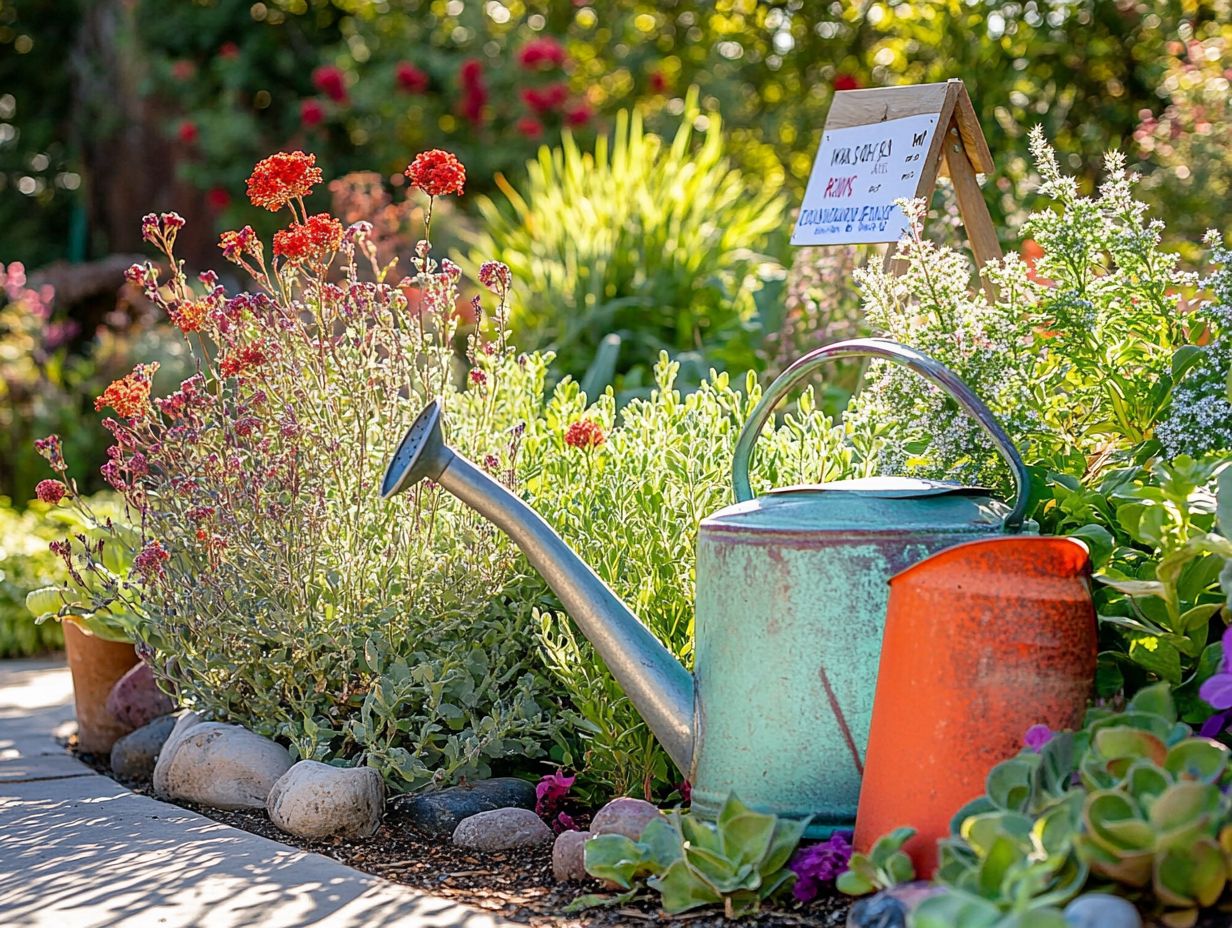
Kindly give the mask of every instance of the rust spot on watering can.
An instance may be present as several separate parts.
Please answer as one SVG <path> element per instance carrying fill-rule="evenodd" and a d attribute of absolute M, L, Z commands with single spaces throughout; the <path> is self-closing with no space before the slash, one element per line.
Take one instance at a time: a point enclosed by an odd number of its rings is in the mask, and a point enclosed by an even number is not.
<path fill-rule="evenodd" d="M 990 767 L 1020 751 L 1025 730 L 1037 722 L 1059 730 L 1078 725 L 1093 685 L 1097 648 L 1095 614 L 1090 595 L 1087 549 L 1072 539 L 1019 536 L 974 541 L 949 548 L 893 576 L 854 841 L 857 850 L 867 850 L 878 836 L 900 825 L 912 825 L 919 833 L 905 846 L 922 878 L 932 876 L 937 860 L 936 841 L 948 834 L 950 819 L 958 809 L 981 793 Z"/>

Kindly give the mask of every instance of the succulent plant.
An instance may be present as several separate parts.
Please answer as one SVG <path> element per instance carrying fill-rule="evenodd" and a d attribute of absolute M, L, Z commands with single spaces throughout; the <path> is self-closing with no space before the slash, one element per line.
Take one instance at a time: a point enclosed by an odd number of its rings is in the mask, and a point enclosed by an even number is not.
<path fill-rule="evenodd" d="M 909 882 L 915 878 L 914 866 L 910 858 L 901 848 L 916 832 L 915 828 L 902 827 L 878 838 L 868 853 L 854 853 L 851 857 L 848 870 L 838 876 L 835 886 L 842 892 L 849 895 L 863 895 L 901 883 Z"/>
<path fill-rule="evenodd" d="M 585 843 L 585 865 L 589 874 L 629 890 L 642 880 L 660 895 L 663 909 L 671 915 L 709 904 L 722 904 L 727 918 L 737 918 L 758 912 L 761 902 L 790 886 L 797 876 L 785 867 L 808 822 L 781 819 L 752 811 L 733 793 L 726 798 L 716 821 L 708 821 L 689 813 L 674 812 L 650 822 L 636 842 L 619 835 L 600 835 Z"/>

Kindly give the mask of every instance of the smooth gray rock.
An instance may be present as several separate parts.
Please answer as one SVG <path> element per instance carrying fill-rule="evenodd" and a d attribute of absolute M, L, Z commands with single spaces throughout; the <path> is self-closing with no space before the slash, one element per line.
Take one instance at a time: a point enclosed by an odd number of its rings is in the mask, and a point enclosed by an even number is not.
<path fill-rule="evenodd" d="M 401 825 L 409 825 L 431 836 L 450 837 L 462 820 L 481 812 L 502 808 L 517 808 L 534 809 L 536 800 L 534 784 L 515 778 L 494 778 L 480 781 L 472 785 L 452 787 L 434 792 L 400 796 L 391 802 L 391 820 Z"/>
<path fill-rule="evenodd" d="M 107 698 L 106 709 L 120 722 L 132 728 L 139 728 L 160 717 L 174 712 L 175 705 L 171 698 L 159 689 L 150 666 L 144 662 L 139 662 L 122 676 L 113 686 Z"/>
<path fill-rule="evenodd" d="M 591 834 L 619 834 L 636 841 L 649 822 L 663 814 L 653 804 L 636 798 L 622 797 L 611 801 L 601 808 L 594 816 L 590 828 Z"/>
<path fill-rule="evenodd" d="M 571 830 L 563 832 L 556 838 L 553 846 L 552 859 L 553 875 L 557 881 L 581 881 L 589 878 L 584 865 L 584 844 L 593 836 L 588 832 Z"/>
<path fill-rule="evenodd" d="M 1134 905 L 1127 900 L 1110 894 L 1090 893 L 1075 898 L 1065 907 L 1064 914 L 1066 922 L 1074 928 L 1142 928 L 1143 923 L 1140 914 Z"/>
<path fill-rule="evenodd" d="M 452 836 L 452 842 L 455 846 L 483 851 L 500 851 L 519 847 L 551 844 L 554 838 L 552 831 L 533 810 L 522 808 L 498 808 L 468 817 L 459 823 Z"/>
<path fill-rule="evenodd" d="M 272 786 L 293 765 L 287 750 L 274 742 L 236 725 L 211 722 L 193 725 L 175 745 L 164 774 L 164 784 L 168 798 L 224 810 L 245 809 L 264 809 Z"/>
<path fill-rule="evenodd" d="M 164 715 L 124 736 L 113 745 L 110 758 L 112 772 L 117 777 L 128 780 L 149 781 L 153 774 L 157 758 L 177 722 L 176 716 Z"/>
<path fill-rule="evenodd" d="M 164 801 L 170 797 L 167 788 L 167 773 L 170 768 L 172 758 L 180 743 L 190 729 L 204 722 L 197 713 L 192 711 L 185 711 L 178 716 L 175 724 L 158 755 L 152 778 L 152 783 L 155 794 Z"/>
<path fill-rule="evenodd" d="M 271 821 L 281 830 L 305 838 L 318 838 L 335 835 L 350 837 L 368 837 L 379 828 L 384 806 L 384 782 L 377 771 L 369 767 L 342 768 L 311 760 L 301 760 L 290 767 L 273 785 L 266 802 L 266 809 Z"/>

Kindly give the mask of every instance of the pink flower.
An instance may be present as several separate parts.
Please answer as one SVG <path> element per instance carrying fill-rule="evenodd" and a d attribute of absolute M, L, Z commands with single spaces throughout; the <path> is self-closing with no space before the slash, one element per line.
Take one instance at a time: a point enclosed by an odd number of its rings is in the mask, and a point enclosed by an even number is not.
<path fill-rule="evenodd" d="M 572 447 L 587 450 L 595 448 L 603 444 L 606 440 L 606 433 L 598 423 L 590 419 L 581 419 L 571 424 L 566 431 L 564 438 L 566 444 Z"/>
<path fill-rule="evenodd" d="M 160 577 L 164 574 L 163 564 L 170 559 L 170 554 L 164 549 L 159 541 L 151 541 L 144 546 L 134 559 L 132 566 L 148 579 Z"/>
<path fill-rule="evenodd" d="M 525 137 L 531 139 L 539 139 L 543 134 L 543 126 L 540 121 L 530 116 L 520 118 L 515 125 L 516 130 Z"/>
<path fill-rule="evenodd" d="M 48 462 L 52 469 L 59 471 L 65 470 L 65 466 L 60 437 L 56 434 L 52 434 L 34 442 L 35 451 Z"/>
<path fill-rule="evenodd" d="M 593 116 L 593 112 L 587 104 L 583 102 L 575 105 L 566 110 L 565 115 L 565 123 L 572 127 L 579 127 L 587 124 Z"/>
<path fill-rule="evenodd" d="M 43 502 L 54 505 L 59 503 L 68 492 L 67 487 L 60 480 L 46 479 L 39 482 L 35 487 L 36 498 Z"/>
<path fill-rule="evenodd" d="M 512 276 L 509 267 L 502 262 L 488 261 L 482 264 L 478 273 L 478 279 L 481 284 L 494 292 L 503 293 L 511 286 Z"/>
<path fill-rule="evenodd" d="M 469 373 L 469 379 L 471 384 L 477 386 L 482 386 L 486 384 L 488 379 L 486 374 L 482 369 L 474 368 Z"/>
<path fill-rule="evenodd" d="M 415 94 L 423 93 L 427 89 L 429 82 L 429 77 L 425 72 L 409 62 L 404 61 L 397 64 L 395 68 L 395 79 L 399 88 L 405 92 Z"/>
<path fill-rule="evenodd" d="M 180 142 L 185 145 L 191 145 L 196 142 L 198 135 L 198 129 L 195 123 L 190 120 L 182 120 L 179 125 L 177 131 L 177 137 Z"/>
<path fill-rule="evenodd" d="M 347 94 L 344 75 L 340 68 L 330 65 L 324 65 L 315 69 L 312 74 L 312 79 L 314 86 L 332 100 L 338 103 L 346 102 Z"/>
<path fill-rule="evenodd" d="M 1041 724 L 1031 725 L 1026 732 L 1024 736 L 1024 745 L 1031 750 L 1037 753 L 1041 751 L 1046 744 L 1052 739 L 1054 733 L 1047 725 Z"/>
<path fill-rule="evenodd" d="M 518 61 L 521 67 L 528 70 L 543 70 L 562 66 L 565 62 L 567 57 L 563 46 L 554 38 L 545 36 L 528 41 L 518 52 Z"/>
<path fill-rule="evenodd" d="M 307 128 L 311 128 L 317 126 L 324 120 L 325 112 L 321 103 L 317 99 L 310 98 L 302 101 L 300 107 L 300 115 L 302 124 Z"/>
<path fill-rule="evenodd" d="M 545 818 L 551 818 L 555 816 L 561 803 L 569 793 L 576 780 L 576 776 L 565 776 L 559 769 L 557 772 L 545 775 L 536 786 L 536 813 Z"/>

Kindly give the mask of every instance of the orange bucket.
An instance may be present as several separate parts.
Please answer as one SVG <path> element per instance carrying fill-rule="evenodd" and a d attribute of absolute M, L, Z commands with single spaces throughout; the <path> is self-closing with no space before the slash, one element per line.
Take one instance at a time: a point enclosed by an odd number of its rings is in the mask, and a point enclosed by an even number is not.
<path fill-rule="evenodd" d="M 948 835 L 951 817 L 965 804 L 983 792 L 986 775 L 995 764 L 1020 752 L 1027 727 L 1040 722 L 1055 730 L 1077 728 L 1092 690 L 1098 646 L 1087 550 L 1080 542 L 1064 538 L 1017 536 L 975 541 L 946 549 L 893 576 L 853 844 L 865 852 L 880 835 L 906 824 L 918 830 L 905 848 L 922 879 L 932 875 L 937 865 L 937 840 Z"/>

